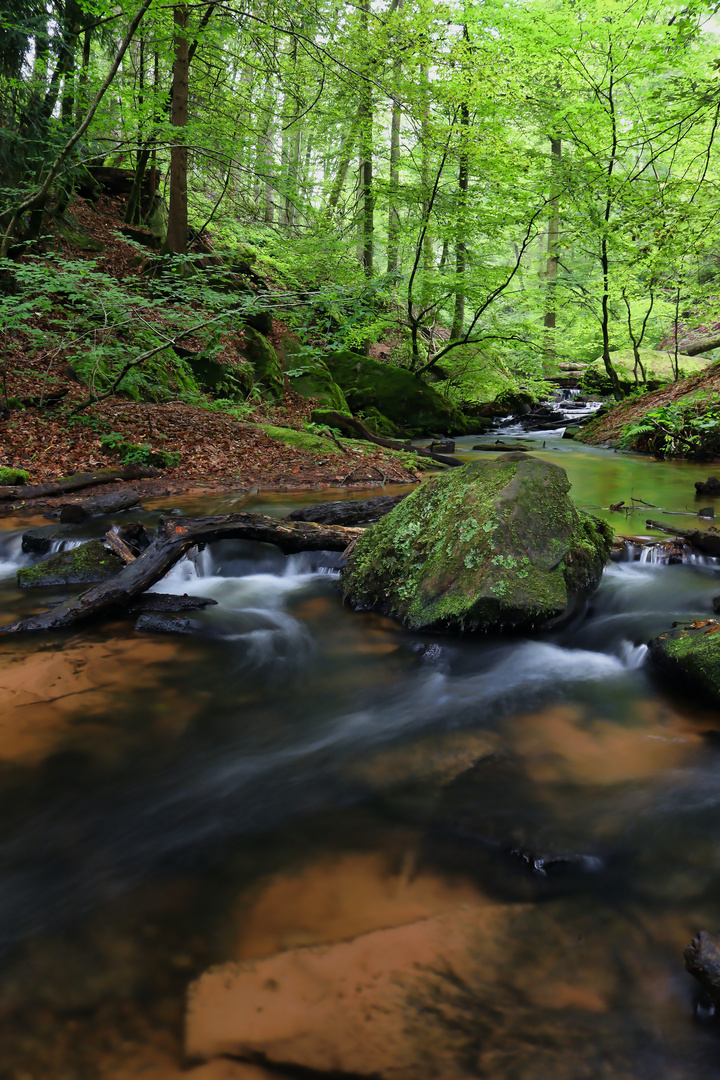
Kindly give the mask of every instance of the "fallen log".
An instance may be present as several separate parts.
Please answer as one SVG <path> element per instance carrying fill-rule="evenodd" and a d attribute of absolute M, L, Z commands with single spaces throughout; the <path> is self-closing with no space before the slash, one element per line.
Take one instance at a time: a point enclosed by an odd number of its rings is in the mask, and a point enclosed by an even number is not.
<path fill-rule="evenodd" d="M 409 492 L 394 496 L 380 496 L 364 500 L 342 500 L 310 505 L 293 511 L 286 516 L 285 520 L 312 522 L 320 524 L 351 526 L 365 525 L 375 522 L 388 513 L 404 499 Z"/>
<path fill-rule="evenodd" d="M 684 954 L 687 971 L 695 977 L 706 992 L 715 1006 L 720 1008 L 720 943 L 717 937 L 706 931 L 700 931 L 692 940 L 692 944 L 685 949 Z"/>
<path fill-rule="evenodd" d="M 338 428 L 348 437 L 360 438 L 366 441 L 372 442 L 385 448 L 414 453 L 419 456 L 426 457 L 450 466 L 459 466 L 463 464 L 456 458 L 435 453 L 426 449 L 408 445 L 400 441 L 376 436 L 360 421 L 354 417 L 331 411 L 323 412 L 323 423 L 329 426 Z"/>
<path fill-rule="evenodd" d="M 696 529 L 684 530 L 674 528 L 666 523 L 646 519 L 646 525 L 650 528 L 656 529 L 670 534 L 679 537 L 702 553 L 720 557 L 720 532 L 700 530 Z"/>
<path fill-rule="evenodd" d="M 78 524 L 84 522 L 90 517 L 118 512 L 137 507 L 140 501 L 140 497 L 137 492 L 131 489 L 105 495 L 86 498 L 63 505 L 46 516 L 59 516 L 60 522 Z"/>
<path fill-rule="evenodd" d="M 1 628 L 0 634 L 35 631 L 63 630 L 118 609 L 126 609 L 135 598 L 156 583 L 192 547 L 223 539 L 240 539 L 274 544 L 286 553 L 327 550 L 342 551 L 361 534 L 361 529 L 336 526 L 323 526 L 312 523 L 282 521 L 258 514 L 237 514 L 193 519 L 161 518 L 156 538 L 138 557 L 110 579 L 47 611 Z"/>
<path fill-rule="evenodd" d="M 66 494 L 89 487 L 122 481 L 156 477 L 161 475 L 159 470 L 150 466 L 129 465 L 121 468 L 108 468 L 89 473 L 81 473 L 40 485 L 0 486 L 0 501 L 8 501 L 32 499 Z"/>
<path fill-rule="evenodd" d="M 717 333 L 713 335 L 694 339 L 688 339 L 679 343 L 678 352 L 683 355 L 694 356 L 714 349 L 720 346 L 720 337 Z"/>
<path fill-rule="evenodd" d="M 190 596 L 186 594 L 169 594 L 148 592 L 137 597 L 127 609 L 127 615 L 132 616 L 139 616 L 149 612 L 156 613 L 181 613 L 187 611 L 201 610 L 209 606 L 216 606 L 218 602 L 214 599 L 200 596 Z"/>

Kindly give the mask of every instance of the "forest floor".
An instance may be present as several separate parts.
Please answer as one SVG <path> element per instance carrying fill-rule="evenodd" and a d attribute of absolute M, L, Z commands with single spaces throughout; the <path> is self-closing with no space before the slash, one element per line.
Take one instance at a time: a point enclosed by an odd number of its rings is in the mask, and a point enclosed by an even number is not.
<path fill-rule="evenodd" d="M 628 425 L 639 423 L 649 411 L 678 401 L 684 398 L 720 394 L 720 364 L 713 364 L 707 370 L 677 381 L 667 384 L 652 392 L 643 395 L 631 397 L 620 402 L 611 410 L 586 425 L 575 440 L 591 445 L 601 445 L 613 448 L 620 447 L 624 431 Z"/>
<path fill-rule="evenodd" d="M 38 348 L 24 329 L 6 330 L 3 336 L 2 383 L 3 399 L 38 400 L 49 391 L 66 391 L 60 406 L 0 409 L 0 465 L 26 469 L 31 483 L 38 483 L 72 473 L 120 464 L 118 457 L 102 445 L 102 434 L 117 433 L 130 442 L 178 456 L 178 465 L 163 470 L 162 481 L 140 481 L 139 488 L 147 493 L 175 493 L 200 487 L 226 491 L 254 487 L 264 490 L 288 490 L 394 482 L 405 483 L 420 479 L 410 460 L 372 444 L 308 434 L 304 427 L 314 406 L 287 386 L 282 406 L 263 402 L 238 419 L 226 412 L 181 401 L 136 402 L 118 394 L 73 415 L 73 409 L 88 396 L 88 387 L 78 382 L 63 350 Z M 92 259 L 99 270 L 121 280 L 140 273 L 138 247 L 127 242 L 116 232 L 122 223 L 122 204 L 104 196 L 94 208 L 80 202 L 72 205 L 73 217 L 85 235 L 103 246 L 102 252 L 86 252 L 57 234 L 47 247 L 71 259 Z M 48 330 L 59 312 L 31 316 L 27 325 L 35 331 Z M 227 350 L 235 349 L 233 335 L 227 335 Z M 292 429 L 286 443 L 278 429 Z"/>

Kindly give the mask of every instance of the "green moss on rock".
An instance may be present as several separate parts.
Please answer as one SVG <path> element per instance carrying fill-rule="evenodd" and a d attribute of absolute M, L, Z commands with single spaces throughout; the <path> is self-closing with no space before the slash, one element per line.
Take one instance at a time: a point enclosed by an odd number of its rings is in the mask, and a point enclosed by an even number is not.
<path fill-rule="evenodd" d="M 4 466 L 0 466 L 0 485 L 5 486 L 23 485 L 28 483 L 29 478 L 29 473 L 25 470 Z"/>
<path fill-rule="evenodd" d="M 257 425 L 258 429 L 274 440 L 289 446 L 315 454 L 339 454 L 342 452 L 333 441 L 329 438 L 309 432 L 287 427 L 281 427 L 270 425 Z"/>
<path fill-rule="evenodd" d="M 668 674 L 693 685 L 696 690 L 720 703 L 720 623 L 715 620 L 699 620 L 695 622 L 678 625 L 648 643 L 650 657 L 653 663 Z"/>
<path fill-rule="evenodd" d="M 35 565 L 18 569 L 16 576 L 17 584 L 22 588 L 93 583 L 104 581 L 118 573 L 123 567 L 122 559 L 106 548 L 101 540 L 92 540 L 77 547 L 57 553 Z"/>
<path fill-rule="evenodd" d="M 405 427 L 419 434 L 449 434 L 465 431 L 465 419 L 434 388 L 407 370 L 347 351 L 330 354 L 326 361 L 331 374 L 344 391 L 348 404 L 354 413 L 361 412 L 368 415 L 373 409 L 398 427 Z"/>
<path fill-rule="evenodd" d="M 254 370 L 256 377 L 265 389 L 267 395 L 274 400 L 281 400 L 284 395 L 284 377 L 282 364 L 274 348 L 261 333 L 247 325 L 244 329 L 245 346 L 244 351 Z"/>
<path fill-rule="evenodd" d="M 280 350 L 285 362 L 285 369 L 293 389 L 303 397 L 317 401 L 319 407 L 349 414 L 348 404 L 341 388 L 333 378 L 327 366 L 319 356 L 309 355 L 294 342 L 286 338 Z"/>
<path fill-rule="evenodd" d="M 611 548 L 612 532 L 606 524 L 577 511 L 568 495 L 570 484 L 563 469 L 527 455 L 511 454 L 499 460 L 475 462 L 427 482 L 377 524 L 370 527 L 357 542 L 340 577 L 344 595 L 353 606 L 378 609 L 416 630 L 484 630 L 544 628 L 567 616 L 596 589 Z"/>

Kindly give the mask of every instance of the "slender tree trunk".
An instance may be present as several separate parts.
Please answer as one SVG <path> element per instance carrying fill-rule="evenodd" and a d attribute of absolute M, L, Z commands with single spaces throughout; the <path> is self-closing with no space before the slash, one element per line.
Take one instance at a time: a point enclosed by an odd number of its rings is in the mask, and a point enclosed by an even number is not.
<path fill-rule="evenodd" d="M 388 274 L 397 272 L 399 261 L 399 248 L 400 220 L 398 204 L 399 196 L 400 154 L 400 141 L 402 114 L 398 93 L 401 70 L 401 59 L 397 57 L 393 66 L 395 94 L 392 107 L 389 171 L 388 247 L 387 256 L 387 270 Z M 397 0 L 396 10 L 403 11 L 404 0 Z"/>
<path fill-rule="evenodd" d="M 360 115 L 358 111 L 342 143 L 340 154 L 340 159 L 336 176 L 331 189 L 327 205 L 329 210 L 334 210 L 337 206 L 346 181 L 348 172 L 354 153 L 360 126 Z"/>
<path fill-rule="evenodd" d="M 429 302 L 430 294 L 430 275 L 433 263 L 433 243 L 430 216 L 431 209 L 430 202 L 430 136 L 429 123 L 430 119 L 429 106 L 429 76 L 427 64 L 422 64 L 420 71 L 420 81 L 422 90 L 423 100 L 421 131 L 421 183 L 423 218 L 425 225 L 422 244 L 422 264 L 421 302 L 424 306 Z"/>
<path fill-rule="evenodd" d="M 363 268 L 368 277 L 372 275 L 372 262 L 375 251 L 375 192 L 372 187 L 372 87 L 366 78 L 361 89 L 361 106 L 358 113 L 361 118 L 361 176 L 358 181 L 361 185 L 363 224 Z M 361 0 L 361 25 L 363 29 L 363 40 L 369 50 L 369 32 L 370 0 Z"/>
<path fill-rule="evenodd" d="M 467 102 L 462 101 L 460 111 L 460 140 L 458 182 L 458 206 L 456 227 L 457 233 L 455 246 L 457 283 L 455 289 L 455 303 L 453 321 L 449 339 L 454 340 L 463 336 L 465 316 L 465 277 L 467 257 L 467 247 L 465 241 L 466 217 L 466 209 L 469 180 L 468 153 L 469 127 L 469 110 Z M 467 37 L 467 28 L 465 28 L 465 37 Z"/>
<path fill-rule="evenodd" d="M 175 134 L 171 155 L 170 182 L 170 192 L 167 235 L 163 249 L 164 253 L 184 254 L 186 250 L 188 221 L 187 200 L 187 150 L 181 130 L 186 126 L 188 117 L 188 74 L 189 54 L 187 33 L 188 21 L 188 7 L 182 3 L 174 7 L 175 39 L 175 58 L 173 70 L 172 109 L 171 121 Z"/>
<path fill-rule="evenodd" d="M 546 312 L 544 318 L 545 335 L 544 374 L 549 376 L 555 373 L 556 353 L 555 331 L 556 327 L 556 286 L 558 271 L 559 215 L 558 175 L 562 151 L 561 139 L 554 136 L 551 140 L 551 176 L 552 190 L 550 204 L 550 216 L 548 228 L 546 276 Z"/>

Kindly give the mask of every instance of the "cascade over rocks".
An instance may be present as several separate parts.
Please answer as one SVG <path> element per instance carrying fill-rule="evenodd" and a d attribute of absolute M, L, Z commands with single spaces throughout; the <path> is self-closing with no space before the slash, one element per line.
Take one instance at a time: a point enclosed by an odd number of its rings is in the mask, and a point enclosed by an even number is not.
<path fill-rule="evenodd" d="M 509 454 L 499 460 L 475 462 L 429 481 L 360 537 L 351 550 L 340 580 L 346 600 L 355 607 L 377 609 L 415 630 L 450 631 L 465 630 L 544 629 L 573 614 L 598 585 L 612 546 L 612 531 L 605 523 L 577 510 L 568 495 L 570 484 L 563 469 L 528 455 Z"/>

